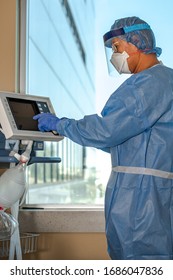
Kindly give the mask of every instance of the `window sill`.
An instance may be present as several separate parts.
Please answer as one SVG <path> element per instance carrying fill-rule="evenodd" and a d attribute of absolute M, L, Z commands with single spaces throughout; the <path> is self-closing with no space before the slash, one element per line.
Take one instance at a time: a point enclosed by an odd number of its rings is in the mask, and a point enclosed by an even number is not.
<path fill-rule="evenodd" d="M 50 206 L 45 208 L 36 208 L 20 209 L 19 216 L 19 220 L 20 228 L 21 232 L 80 232 L 78 233 L 87 232 L 105 232 L 104 210 L 103 206 L 85 207 L 86 206 L 76 207 L 55 207 Z"/>

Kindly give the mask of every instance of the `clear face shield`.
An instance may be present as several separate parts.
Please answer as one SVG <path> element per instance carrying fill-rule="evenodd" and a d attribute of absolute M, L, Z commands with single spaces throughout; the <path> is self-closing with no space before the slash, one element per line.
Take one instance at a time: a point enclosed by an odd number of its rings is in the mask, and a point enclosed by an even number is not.
<path fill-rule="evenodd" d="M 104 34 L 103 38 L 104 42 L 105 50 L 106 60 L 107 62 L 108 72 L 110 76 L 115 76 L 117 72 L 114 65 L 112 64 L 111 59 L 114 52 L 116 53 L 117 51 L 115 44 L 112 44 L 112 40 L 117 37 L 125 34 L 125 32 L 123 28 L 119 28 L 121 29 L 112 30 Z"/>
<path fill-rule="evenodd" d="M 105 53 L 107 65 L 108 72 L 110 76 L 115 76 L 117 72 L 115 68 L 111 62 L 111 59 L 113 52 L 112 48 L 108 47 L 105 46 Z"/>

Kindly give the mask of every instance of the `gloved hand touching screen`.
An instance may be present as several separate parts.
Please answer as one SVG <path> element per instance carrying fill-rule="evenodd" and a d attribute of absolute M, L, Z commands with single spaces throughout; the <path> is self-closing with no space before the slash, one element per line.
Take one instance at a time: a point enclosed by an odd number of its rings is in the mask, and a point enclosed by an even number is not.
<path fill-rule="evenodd" d="M 57 125 L 60 120 L 59 118 L 54 115 L 50 113 L 43 113 L 36 115 L 32 118 L 35 120 L 38 120 L 38 129 L 43 132 L 52 131 L 57 131 L 57 128 L 56 130 Z"/>

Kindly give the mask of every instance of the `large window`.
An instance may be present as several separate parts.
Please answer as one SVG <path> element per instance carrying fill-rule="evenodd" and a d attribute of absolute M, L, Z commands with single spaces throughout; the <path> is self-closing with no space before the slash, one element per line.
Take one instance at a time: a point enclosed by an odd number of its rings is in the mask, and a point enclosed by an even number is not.
<path fill-rule="evenodd" d="M 23 2 L 22 11 L 27 15 L 22 19 L 26 19 L 26 33 L 24 28 L 22 40 L 25 38 L 26 46 L 26 55 L 21 59 L 25 59 L 25 69 L 26 73 L 25 80 L 25 94 L 31 94 L 49 96 L 54 106 L 57 116 L 62 117 L 67 117 L 79 119 L 85 115 L 95 113 L 95 102 L 96 98 L 95 83 L 95 54 L 94 49 L 95 27 L 95 6 L 94 1 L 40 0 L 30 0 Z M 74 143 L 67 138 L 62 141 L 57 143 L 49 142 L 44 142 L 44 150 L 37 152 L 37 156 L 48 157 L 60 156 L 62 163 L 37 163 L 28 167 L 27 177 L 29 188 L 26 200 L 26 204 L 103 204 L 104 192 L 105 187 L 98 178 L 96 162 L 96 151 L 91 148 L 85 148 Z"/>
<path fill-rule="evenodd" d="M 32 94 L 49 96 L 53 103 L 57 116 L 79 119 L 88 114 L 99 113 L 110 95 L 127 77 L 116 75 L 113 79 L 108 76 L 103 44 L 102 35 L 109 30 L 115 19 L 132 15 L 136 15 L 145 20 L 150 24 L 156 36 L 156 45 L 163 48 L 163 53 L 160 59 L 166 65 L 172 67 L 172 62 L 170 58 L 171 44 L 167 42 L 169 38 L 167 25 L 171 26 L 172 16 L 171 4 L 164 7 L 165 11 L 163 16 L 163 1 L 157 2 L 157 18 L 154 14 L 156 3 L 146 0 L 146 9 L 141 9 L 136 0 L 126 3 L 126 9 L 120 2 L 113 0 L 22 0 L 19 1 L 27 6 L 22 13 L 26 11 L 21 22 L 22 34 L 26 35 L 25 41 L 26 45 L 21 47 L 22 58 L 21 62 L 25 67 L 21 68 L 21 83 L 26 94 Z M 103 204 L 106 183 L 110 172 L 110 156 L 103 152 L 98 159 L 98 151 L 82 147 L 66 139 L 58 143 L 45 143 L 44 151 L 39 151 L 37 155 L 58 156 L 62 159 L 61 163 L 34 164 L 28 168 L 29 191 L 27 197 L 27 203 L 32 204 L 46 203 L 67 204 Z M 161 16 L 162 24 L 158 26 L 158 20 Z M 96 40 L 96 53 L 94 44 Z"/>

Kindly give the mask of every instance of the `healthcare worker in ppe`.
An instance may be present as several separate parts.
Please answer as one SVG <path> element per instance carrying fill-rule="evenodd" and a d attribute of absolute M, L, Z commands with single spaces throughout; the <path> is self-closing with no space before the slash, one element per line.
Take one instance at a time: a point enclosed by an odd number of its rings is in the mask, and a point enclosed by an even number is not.
<path fill-rule="evenodd" d="M 96 114 L 84 116 L 84 118 L 79 120 L 64 118 L 60 119 L 50 114 L 40 114 L 33 117 L 38 121 L 38 126 L 41 131 L 49 131 L 54 130 L 81 145 L 95 147 L 111 154 L 112 170 L 107 186 L 105 200 L 106 234 L 109 254 L 112 259 L 126 259 L 130 260 L 147 259 L 173 259 L 173 70 L 163 65 L 157 58 L 161 53 L 161 49 L 156 46 L 153 32 L 147 23 L 137 17 L 129 17 L 116 20 L 109 31 L 104 36 L 104 41 L 106 48 L 112 48 L 111 62 L 119 73 L 133 73 L 110 97 L 103 108 L 100 116 Z"/>

